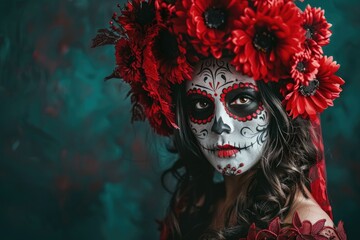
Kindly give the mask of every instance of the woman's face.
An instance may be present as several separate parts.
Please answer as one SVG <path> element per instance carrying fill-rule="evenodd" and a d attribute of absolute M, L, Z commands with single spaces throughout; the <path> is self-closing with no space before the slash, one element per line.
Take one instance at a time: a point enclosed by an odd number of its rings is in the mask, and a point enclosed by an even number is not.
<path fill-rule="evenodd" d="M 260 95 L 255 81 L 251 78 L 239 73 L 225 60 L 208 59 L 199 63 L 195 69 L 192 81 L 187 81 L 186 86 L 186 103 L 189 122 L 193 133 L 198 142 L 203 153 L 211 164 L 220 172 L 225 175 L 238 175 L 246 171 L 256 164 L 260 160 L 268 135 L 267 131 L 269 120 L 269 116 L 260 99 Z"/>

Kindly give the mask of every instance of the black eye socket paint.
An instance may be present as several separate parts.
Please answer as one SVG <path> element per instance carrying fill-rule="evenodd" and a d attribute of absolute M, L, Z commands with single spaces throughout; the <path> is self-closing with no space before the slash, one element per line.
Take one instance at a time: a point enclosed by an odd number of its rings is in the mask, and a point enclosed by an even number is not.
<path fill-rule="evenodd" d="M 260 98 L 257 86 L 251 83 L 241 83 L 239 84 L 235 84 L 223 90 L 221 96 L 220 95 L 221 101 L 225 107 L 225 109 L 229 116 L 237 120 L 245 122 L 257 117 L 260 113 L 263 108 Z M 238 102 L 238 104 L 233 104 L 239 97 L 247 100 L 244 103 Z"/>
<path fill-rule="evenodd" d="M 231 112 L 236 115 L 240 117 L 245 117 L 252 114 L 253 113 L 257 111 L 260 102 L 258 101 L 257 92 L 256 92 L 251 88 L 239 88 L 229 92 L 225 97 L 225 105 L 229 110 Z M 243 98 L 248 100 L 247 103 L 241 104 L 230 104 L 237 100 L 237 98 Z"/>
<path fill-rule="evenodd" d="M 206 91 L 198 89 L 192 89 L 187 92 L 187 113 L 189 116 L 190 120 L 194 123 L 201 124 L 205 124 L 211 121 L 214 115 L 214 98 L 209 94 Z"/>

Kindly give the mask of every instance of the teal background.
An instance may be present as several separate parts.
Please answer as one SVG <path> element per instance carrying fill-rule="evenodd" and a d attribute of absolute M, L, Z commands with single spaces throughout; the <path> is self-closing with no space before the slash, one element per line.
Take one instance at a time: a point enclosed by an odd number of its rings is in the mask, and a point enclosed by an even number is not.
<path fill-rule="evenodd" d="M 115 1 L 77 0 L 10 1 L 0 0 L 0 232 L 0 239 L 85 239 L 92 240 L 135 239 L 158 239 L 156 220 L 164 214 L 169 196 L 160 185 L 160 173 L 177 157 L 166 152 L 165 144 L 167 140 L 152 133 L 147 123 L 130 124 L 129 101 L 125 96 L 129 88 L 118 80 L 102 81 L 104 77 L 111 73 L 114 66 L 114 49 L 110 46 L 94 49 L 88 47 L 98 28 L 106 27 L 113 11 L 117 10 Z M 334 211 L 335 221 L 344 220 L 349 239 L 356 239 L 360 213 L 360 156 L 359 152 L 360 142 L 360 60 L 360 3 L 355 0 L 315 0 L 307 2 L 314 6 L 322 6 L 326 11 L 326 18 L 333 24 L 331 44 L 325 48 L 326 55 L 332 55 L 342 66 L 339 73 L 346 81 L 341 98 L 335 101 L 335 106 L 324 112 L 322 121 L 328 176 L 328 189 Z"/>

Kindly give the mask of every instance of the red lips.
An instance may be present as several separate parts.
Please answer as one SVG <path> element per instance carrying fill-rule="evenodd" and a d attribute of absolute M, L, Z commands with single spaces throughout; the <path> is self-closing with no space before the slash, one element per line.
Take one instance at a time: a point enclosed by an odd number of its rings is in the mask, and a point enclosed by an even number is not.
<path fill-rule="evenodd" d="M 239 150 L 235 147 L 231 145 L 227 144 L 225 145 L 221 145 L 217 146 L 217 154 L 219 158 L 224 158 L 232 156 L 239 152 Z"/>

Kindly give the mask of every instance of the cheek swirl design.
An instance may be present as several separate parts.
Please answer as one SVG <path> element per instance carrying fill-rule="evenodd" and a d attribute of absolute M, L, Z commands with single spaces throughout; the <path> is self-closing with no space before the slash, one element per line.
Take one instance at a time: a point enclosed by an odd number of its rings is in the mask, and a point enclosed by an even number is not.
<path fill-rule="evenodd" d="M 239 175 L 246 171 L 261 158 L 261 152 L 268 138 L 268 112 L 264 109 L 258 116 L 258 118 L 248 122 L 245 124 L 240 123 L 237 129 L 233 134 L 228 136 L 228 139 L 221 143 L 220 145 L 211 141 L 206 143 L 206 139 L 210 139 L 207 135 L 201 138 L 198 137 L 200 146 L 204 154 L 209 158 L 212 165 L 223 175 Z M 198 131 L 194 131 L 196 135 Z"/>
<path fill-rule="evenodd" d="M 189 89 L 191 90 L 187 91 L 187 97 L 196 96 L 200 96 L 204 97 L 208 100 L 210 100 L 214 105 L 214 101 L 215 101 L 211 94 L 208 93 L 204 90 L 198 89 Z M 207 118 L 203 119 L 201 119 L 194 117 L 192 113 L 189 114 L 189 118 L 191 122 L 198 124 L 206 124 L 210 122 L 214 116 L 214 112 L 212 112 Z"/>
<path fill-rule="evenodd" d="M 258 92 L 258 87 L 255 85 L 251 83 L 246 82 L 246 83 L 235 84 L 227 88 L 224 88 L 220 96 L 220 101 L 224 104 L 226 112 L 230 117 L 239 121 L 244 122 L 250 121 L 253 119 L 257 118 L 262 111 L 264 110 L 263 105 L 260 101 L 257 108 L 254 112 L 253 112 L 245 116 L 239 116 L 230 111 L 228 107 L 226 105 L 226 95 L 230 92 L 239 89 L 251 89 L 256 92 Z"/>
<path fill-rule="evenodd" d="M 261 145 L 264 144 L 268 136 L 268 123 L 264 124 L 258 124 L 254 130 L 249 127 L 244 127 L 240 129 L 240 135 L 246 138 L 251 139 L 255 137 L 256 137 L 256 140 L 257 144 Z M 259 119 L 263 120 L 264 122 L 267 118 L 267 112 L 263 110 L 259 116 Z"/>
<path fill-rule="evenodd" d="M 204 140 L 207 136 L 208 134 L 208 130 L 204 129 L 200 130 L 198 130 L 192 125 L 191 124 L 191 129 L 194 134 L 196 137 L 197 138 L 200 140 Z"/>

